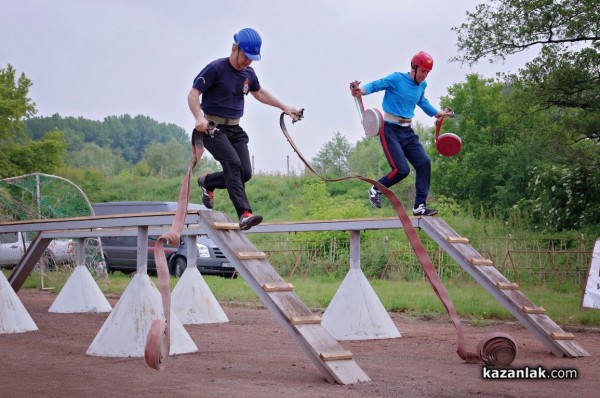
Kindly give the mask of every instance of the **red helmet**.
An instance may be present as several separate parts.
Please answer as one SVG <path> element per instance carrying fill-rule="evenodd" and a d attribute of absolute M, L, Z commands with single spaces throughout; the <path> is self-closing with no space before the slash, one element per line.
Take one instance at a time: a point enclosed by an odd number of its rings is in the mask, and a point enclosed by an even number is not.
<path fill-rule="evenodd" d="M 433 59 L 427 52 L 421 51 L 414 55 L 411 61 L 411 67 L 415 69 L 418 67 L 420 67 L 428 71 L 431 71 L 433 67 Z"/>

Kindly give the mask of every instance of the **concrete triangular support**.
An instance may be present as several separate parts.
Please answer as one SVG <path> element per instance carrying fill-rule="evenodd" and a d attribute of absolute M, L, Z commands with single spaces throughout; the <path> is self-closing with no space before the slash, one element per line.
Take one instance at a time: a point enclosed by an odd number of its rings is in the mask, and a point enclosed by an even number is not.
<path fill-rule="evenodd" d="M 31 317 L 18 297 L 15 291 L 6 278 L 3 272 L 0 271 L 0 333 L 21 333 L 31 331 L 36 331 L 39 330 Z"/>
<path fill-rule="evenodd" d="M 222 309 L 209 287 L 200 273 L 197 267 L 187 267 L 172 292 L 172 310 L 177 316 L 181 323 L 185 325 L 190 324 L 224 323 L 230 321 Z"/>
<path fill-rule="evenodd" d="M 163 308 L 160 293 L 147 274 L 138 272 L 133 278 L 88 349 L 86 354 L 94 356 L 111 357 L 143 357 L 147 336 L 152 320 L 163 314 Z M 170 355 L 195 352 L 199 350 L 175 314 L 171 310 L 170 321 Z"/>
<path fill-rule="evenodd" d="M 346 276 L 323 315 L 322 320 L 323 327 L 337 340 L 361 340 L 394 338 L 401 337 L 400 333 L 363 273 L 361 269 L 351 268 Z"/>
<path fill-rule="evenodd" d="M 110 304 L 95 281 L 88 269 L 85 265 L 77 265 L 74 270 L 49 309 L 49 312 L 60 313 L 78 313 L 101 312 L 110 312 L 112 308 Z"/>

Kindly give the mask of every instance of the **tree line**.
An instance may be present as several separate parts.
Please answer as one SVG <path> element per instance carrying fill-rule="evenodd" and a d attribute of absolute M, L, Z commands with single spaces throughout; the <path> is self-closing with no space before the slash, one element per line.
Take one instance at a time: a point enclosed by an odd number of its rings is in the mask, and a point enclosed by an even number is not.
<path fill-rule="evenodd" d="M 160 123 L 146 116 L 138 115 L 134 117 L 127 114 L 119 116 L 109 116 L 100 121 L 89 120 L 81 117 L 63 117 L 56 114 L 49 117 L 32 117 L 25 121 L 25 131 L 29 138 L 35 141 L 42 139 L 48 131 L 59 131 L 63 134 L 67 145 L 66 149 L 69 154 L 66 165 L 77 169 L 94 168 L 107 177 L 124 173 L 131 173 L 141 176 L 173 177 L 184 173 L 191 158 L 190 139 L 185 130 L 177 125 Z M 208 156 L 203 162 L 216 167 Z"/>

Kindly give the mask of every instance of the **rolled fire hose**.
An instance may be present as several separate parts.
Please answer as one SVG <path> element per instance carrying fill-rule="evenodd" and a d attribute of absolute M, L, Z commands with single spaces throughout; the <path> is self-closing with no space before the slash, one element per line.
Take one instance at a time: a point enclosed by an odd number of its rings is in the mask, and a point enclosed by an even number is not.
<path fill-rule="evenodd" d="M 402 203 L 392 191 L 375 180 L 358 175 L 349 176 L 332 179 L 322 177 L 304 157 L 295 144 L 286 127 L 284 118 L 285 112 L 280 115 L 280 126 L 285 137 L 300 159 L 308 169 L 322 180 L 328 182 L 333 182 L 351 179 L 358 179 L 373 185 L 379 189 L 388 199 L 394 207 L 413 250 L 418 258 L 422 268 L 427 275 L 427 279 L 444 306 L 456 328 L 457 336 L 457 353 L 459 357 L 468 363 L 484 363 L 491 366 L 509 366 L 515 358 L 517 352 L 516 345 L 512 337 L 504 333 L 492 333 L 483 337 L 479 344 L 477 353 L 466 352 L 463 326 L 443 283 L 439 277 L 432 262 L 427 253 Z M 302 114 L 291 122 L 295 123 L 302 118 Z"/>
<path fill-rule="evenodd" d="M 457 155 L 460 151 L 462 146 L 462 142 L 459 136 L 455 134 L 451 133 L 445 133 L 440 135 L 440 132 L 444 117 L 440 116 L 436 121 L 435 142 L 436 148 L 439 153 L 443 156 L 448 157 L 452 157 Z M 450 108 L 446 108 L 447 110 L 452 111 Z"/>
<path fill-rule="evenodd" d="M 194 129 L 191 136 L 192 148 L 192 160 L 189 165 L 181 187 L 174 221 L 169 231 L 159 237 L 155 244 L 155 254 L 156 266 L 163 309 L 163 316 L 153 320 L 150 326 L 146 341 L 144 356 L 147 365 L 152 369 L 161 370 L 165 367 L 170 350 L 170 314 L 171 310 L 170 287 L 170 277 L 164 249 L 164 241 L 171 245 L 178 246 L 180 242 L 180 236 L 186 216 L 191 186 L 191 180 L 193 169 L 201 158 L 204 152 L 203 141 L 203 134 Z M 213 135 L 217 125 L 209 120 L 209 134 Z"/>

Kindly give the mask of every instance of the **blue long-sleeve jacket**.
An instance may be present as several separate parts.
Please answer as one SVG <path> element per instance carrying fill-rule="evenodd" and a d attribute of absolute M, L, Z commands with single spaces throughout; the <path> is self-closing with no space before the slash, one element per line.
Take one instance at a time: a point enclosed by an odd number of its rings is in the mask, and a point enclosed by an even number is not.
<path fill-rule="evenodd" d="M 384 111 L 396 116 L 408 119 L 414 117 L 414 111 L 417 105 L 429 116 L 433 116 L 439 111 L 430 104 L 424 94 L 428 83 L 425 80 L 418 85 L 413 81 L 408 73 L 395 72 L 383 78 L 366 84 L 363 87 L 365 95 L 380 91 L 385 90 L 382 106 Z"/>

